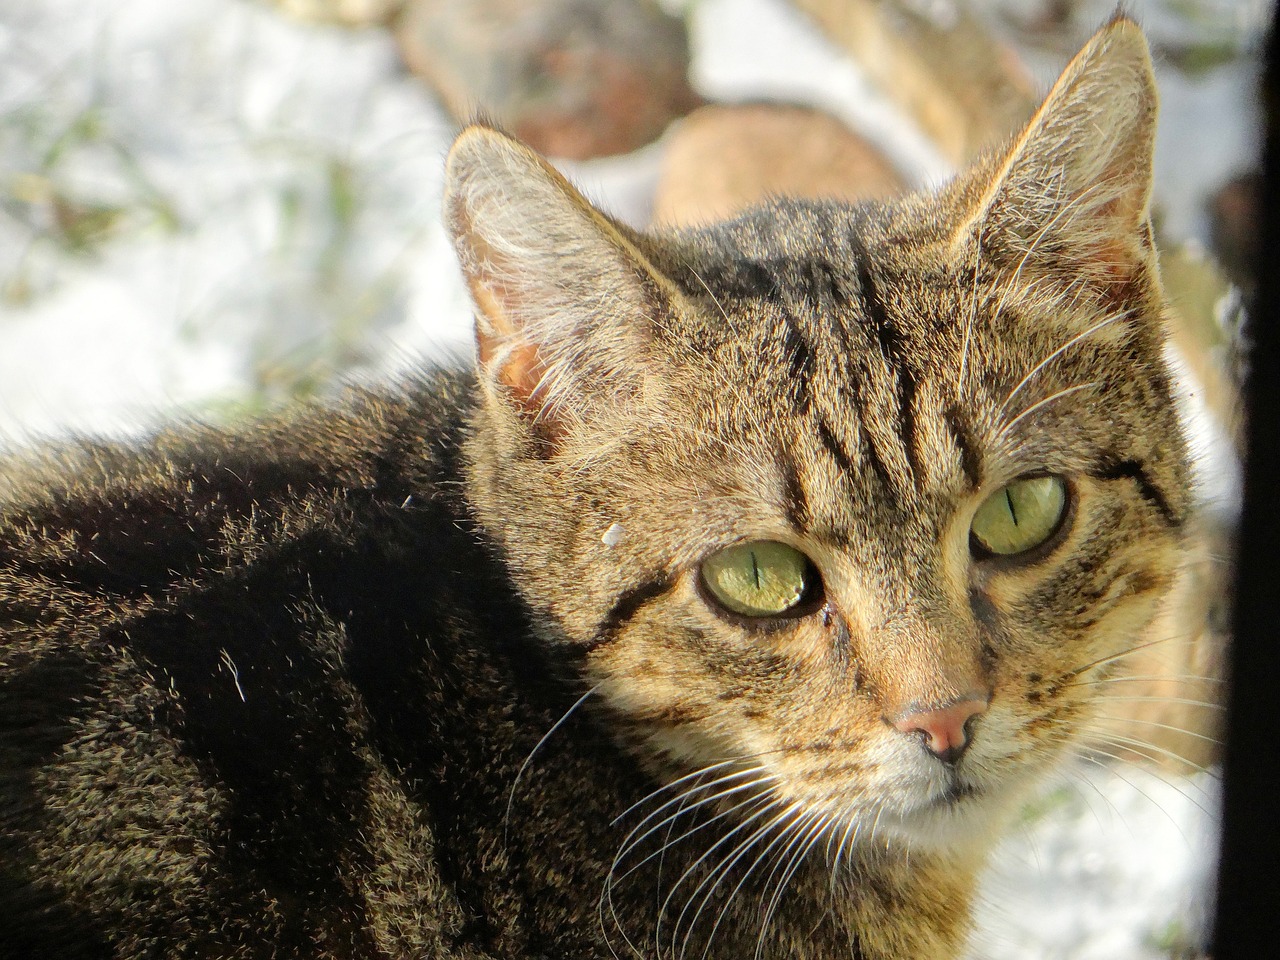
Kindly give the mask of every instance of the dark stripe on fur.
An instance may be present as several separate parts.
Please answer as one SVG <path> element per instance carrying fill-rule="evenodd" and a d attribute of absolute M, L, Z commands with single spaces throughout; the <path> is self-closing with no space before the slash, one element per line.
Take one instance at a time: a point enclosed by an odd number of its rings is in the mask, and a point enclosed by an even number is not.
<path fill-rule="evenodd" d="M 917 427 L 914 403 L 917 387 L 914 371 L 907 363 L 899 362 L 897 366 L 897 393 L 901 436 L 910 469 L 918 484 L 923 482 L 924 472 L 920 459 L 917 441 Z"/>
<path fill-rule="evenodd" d="M 1097 466 L 1092 473 L 1095 478 L 1106 481 L 1130 480 L 1135 483 L 1140 494 L 1161 516 L 1166 525 L 1172 528 L 1180 528 L 1185 520 L 1176 514 L 1165 496 L 1146 471 L 1144 464 L 1136 460 L 1118 460 L 1106 459 Z"/>
<path fill-rule="evenodd" d="M 665 594 L 672 586 L 674 581 L 670 577 L 662 575 L 631 588 L 620 595 L 595 631 L 593 638 L 586 647 L 587 653 L 611 642 L 622 628 L 647 604 Z"/>
<path fill-rule="evenodd" d="M 784 499 L 782 506 L 786 512 L 789 523 L 799 532 L 808 528 L 811 516 L 808 499 L 799 475 L 798 469 L 793 459 L 781 452 L 777 457 L 777 467 L 783 482 Z"/>
<path fill-rule="evenodd" d="M 886 357 L 897 356 L 900 352 L 897 348 L 898 335 L 889 319 L 887 311 L 881 298 L 871 270 L 871 258 L 860 238 L 855 236 L 851 238 L 858 282 L 863 306 L 879 343 L 882 352 Z"/>
<path fill-rule="evenodd" d="M 866 460 L 877 477 L 885 490 L 893 490 L 895 486 L 891 473 L 885 463 L 873 438 L 867 430 L 862 430 L 860 434 L 866 454 Z M 860 412 L 864 410 L 866 406 L 863 399 L 860 387 L 855 383 L 853 392 L 855 404 Z M 861 419 L 866 420 L 865 416 Z"/>
<path fill-rule="evenodd" d="M 847 450 L 834 433 L 825 419 L 819 418 L 817 422 L 818 435 L 823 447 L 836 463 L 839 470 L 843 473 L 853 476 L 857 472 L 852 458 Z"/>
<path fill-rule="evenodd" d="M 945 411 L 944 420 L 953 437 L 961 458 L 961 467 L 971 488 L 976 489 L 980 486 L 981 476 L 981 458 L 978 446 L 968 426 L 956 406 L 950 406 Z"/>
<path fill-rule="evenodd" d="M 893 371 L 900 433 L 909 468 L 918 483 L 923 475 L 918 455 L 914 403 L 917 386 L 916 373 L 908 361 L 901 335 L 891 319 L 880 293 L 871 268 L 871 259 L 860 239 L 854 236 L 853 240 L 857 269 L 857 274 L 864 308 L 880 351 L 888 367 Z M 872 466 L 888 488 L 892 488 L 891 476 L 873 442 L 868 438 L 867 447 Z"/>
<path fill-rule="evenodd" d="M 783 341 L 790 372 L 790 386 L 793 399 L 798 411 L 802 413 L 808 410 L 810 403 L 810 384 L 816 361 L 814 350 L 806 337 L 792 319 L 788 318 L 784 321 Z"/>

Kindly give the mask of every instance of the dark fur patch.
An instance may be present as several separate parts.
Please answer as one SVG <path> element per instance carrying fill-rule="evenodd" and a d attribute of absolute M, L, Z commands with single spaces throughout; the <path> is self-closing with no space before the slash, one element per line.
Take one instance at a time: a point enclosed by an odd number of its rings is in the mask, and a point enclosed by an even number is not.
<path fill-rule="evenodd" d="M 981 483 L 982 465 L 980 449 L 968 425 L 959 410 L 953 405 L 949 405 L 944 414 L 944 421 L 960 454 L 962 470 L 971 489 L 977 490 Z"/>
<path fill-rule="evenodd" d="M 618 597 L 595 631 L 593 638 L 586 648 L 587 652 L 594 650 L 612 641 L 618 633 L 643 607 L 667 593 L 673 585 L 673 580 L 663 574 L 626 590 Z"/>
<path fill-rule="evenodd" d="M 1132 459 L 1104 458 L 1090 474 L 1097 479 L 1105 481 L 1129 480 L 1135 483 L 1139 493 L 1160 515 L 1166 525 L 1175 529 L 1179 528 L 1186 522 L 1172 508 L 1167 498 L 1150 476 L 1142 462 Z"/>

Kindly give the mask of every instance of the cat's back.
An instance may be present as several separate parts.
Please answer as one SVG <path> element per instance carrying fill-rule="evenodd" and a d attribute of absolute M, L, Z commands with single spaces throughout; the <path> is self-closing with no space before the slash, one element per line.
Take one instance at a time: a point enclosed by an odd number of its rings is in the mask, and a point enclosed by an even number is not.
<path fill-rule="evenodd" d="M 378 955 L 385 947 L 439 953 L 464 921 L 437 875 L 432 817 L 400 778 L 417 764 L 448 763 L 430 736 L 414 742 L 431 756 L 402 757 L 397 746 L 424 715 L 447 728 L 452 704 L 468 698 L 466 686 L 425 652 L 475 647 L 487 617 L 519 618 L 499 571 L 476 544 L 453 488 L 466 388 L 456 375 L 436 374 L 392 395 L 354 394 L 340 407 L 298 412 L 235 432 L 187 429 L 128 446 L 84 443 L 34 456 L 12 470 L 0 514 L 0 957 L 145 955 L 296 956 Z M 418 683 L 424 670 L 438 676 L 435 685 Z"/>

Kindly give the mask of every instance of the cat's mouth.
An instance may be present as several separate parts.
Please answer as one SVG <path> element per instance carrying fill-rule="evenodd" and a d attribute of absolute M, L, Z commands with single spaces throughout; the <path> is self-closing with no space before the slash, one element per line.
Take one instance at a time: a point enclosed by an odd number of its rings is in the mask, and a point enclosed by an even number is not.
<path fill-rule="evenodd" d="M 957 776 L 953 774 L 941 791 L 927 802 L 925 809 L 945 809 L 955 807 L 969 801 L 980 799 L 982 795 L 982 789 L 973 784 L 963 781 Z"/>
<path fill-rule="evenodd" d="M 895 814 L 884 810 L 875 818 L 879 828 L 901 836 L 911 842 L 934 848 L 948 848 L 971 842 L 975 836 L 986 834 L 979 824 L 990 812 L 990 792 L 951 773 L 945 784 L 938 784 L 908 800 Z"/>

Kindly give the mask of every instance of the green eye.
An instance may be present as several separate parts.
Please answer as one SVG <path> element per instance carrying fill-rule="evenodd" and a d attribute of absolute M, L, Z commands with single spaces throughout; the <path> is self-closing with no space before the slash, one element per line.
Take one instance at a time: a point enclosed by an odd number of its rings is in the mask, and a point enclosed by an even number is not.
<path fill-rule="evenodd" d="M 989 496 L 978 509 L 971 524 L 971 540 L 981 552 L 997 555 L 1014 555 L 1030 550 L 1046 542 L 1058 529 L 1067 506 L 1067 488 L 1062 478 L 1053 475 L 1016 480 Z"/>
<path fill-rule="evenodd" d="M 730 547 L 712 555 L 703 561 L 701 568 L 702 581 L 712 598 L 728 610 L 739 615 L 758 618 L 779 616 L 790 611 L 811 595 L 818 583 L 818 578 L 811 562 L 804 554 L 787 545 L 772 541 L 757 541 Z"/>

